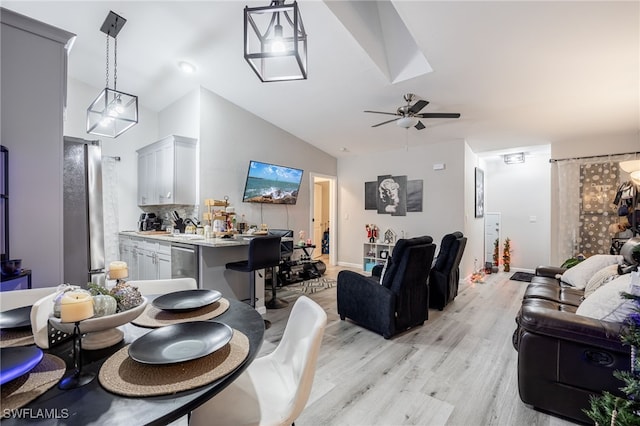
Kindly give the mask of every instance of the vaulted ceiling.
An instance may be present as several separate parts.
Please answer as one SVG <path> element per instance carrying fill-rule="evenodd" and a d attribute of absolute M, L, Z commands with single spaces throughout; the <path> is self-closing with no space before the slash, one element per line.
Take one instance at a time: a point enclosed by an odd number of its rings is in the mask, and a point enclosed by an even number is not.
<path fill-rule="evenodd" d="M 325 151 L 338 156 L 456 140 L 466 140 L 475 152 L 480 152 L 608 133 L 639 132 L 640 124 L 640 1 L 468 1 L 334 1 L 300 0 L 299 5 L 308 37 L 309 79 L 300 81 L 261 83 L 243 58 L 243 7 L 266 6 L 268 2 L 210 1 L 71 1 L 2 1 L 2 6 L 78 35 L 69 58 L 69 76 L 100 89 L 105 85 L 105 36 L 99 30 L 110 9 L 128 20 L 118 39 L 118 89 L 138 95 L 143 106 L 157 112 L 200 85 Z M 409 92 L 431 103 L 422 112 L 459 112 L 461 119 L 424 119 L 425 130 L 402 129 L 393 123 L 372 128 L 388 116 L 363 113 L 367 110 L 394 112 Z M 176 64 L 183 59 L 197 66 L 196 74 L 185 75 Z"/>

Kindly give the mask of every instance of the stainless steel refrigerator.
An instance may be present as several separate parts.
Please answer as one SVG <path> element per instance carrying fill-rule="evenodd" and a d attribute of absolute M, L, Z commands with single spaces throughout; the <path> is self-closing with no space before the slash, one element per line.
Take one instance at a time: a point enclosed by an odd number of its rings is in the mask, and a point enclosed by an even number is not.
<path fill-rule="evenodd" d="M 103 213 L 102 185 L 101 148 L 99 141 L 90 141 L 78 138 L 64 137 L 64 144 L 63 198 L 64 218 L 64 279 L 65 283 L 86 287 L 87 282 L 104 283 L 105 275 L 105 259 Z"/>

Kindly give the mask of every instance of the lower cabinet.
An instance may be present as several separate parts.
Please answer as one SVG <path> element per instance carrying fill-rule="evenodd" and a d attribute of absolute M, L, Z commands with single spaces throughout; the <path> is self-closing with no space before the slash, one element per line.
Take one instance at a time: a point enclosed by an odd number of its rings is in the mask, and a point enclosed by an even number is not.
<path fill-rule="evenodd" d="M 171 278 L 171 247 L 170 243 L 166 243 L 128 236 L 120 236 L 120 252 L 121 260 L 127 263 L 129 271 L 129 280 L 138 280 L 167 279 Z"/>

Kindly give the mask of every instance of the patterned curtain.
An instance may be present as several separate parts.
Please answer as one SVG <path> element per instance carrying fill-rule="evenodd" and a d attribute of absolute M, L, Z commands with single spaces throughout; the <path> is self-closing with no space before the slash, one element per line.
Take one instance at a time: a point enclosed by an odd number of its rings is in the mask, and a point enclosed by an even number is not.
<path fill-rule="evenodd" d="M 620 234 L 611 232 L 611 225 L 619 221 L 617 214 L 617 206 L 613 204 L 617 190 L 620 184 L 620 173 L 618 162 L 628 159 L 628 155 L 613 155 L 608 157 L 562 160 L 553 164 L 557 169 L 559 197 L 558 216 L 559 234 L 557 252 L 560 259 L 566 260 L 578 254 L 582 254 L 588 257 L 594 254 L 608 254 L 612 243 L 612 238 L 624 237 Z"/>
<path fill-rule="evenodd" d="M 118 184 L 117 162 L 116 158 L 106 156 L 102 158 L 103 198 L 104 244 L 105 242 L 105 267 L 108 267 L 111 261 L 119 260 L 119 239 L 118 232 L 119 228 L 118 217 L 118 196 L 117 192 Z"/>

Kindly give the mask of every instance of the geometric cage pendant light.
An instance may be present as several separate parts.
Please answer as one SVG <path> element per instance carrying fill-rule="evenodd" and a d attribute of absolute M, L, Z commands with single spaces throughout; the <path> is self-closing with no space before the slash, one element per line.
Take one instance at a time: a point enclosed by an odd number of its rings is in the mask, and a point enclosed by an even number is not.
<path fill-rule="evenodd" d="M 307 37 L 296 0 L 290 5 L 285 5 L 283 0 L 272 0 L 269 6 L 250 8 L 245 6 L 244 13 L 244 56 L 246 60 L 262 82 L 298 80 L 307 79 Z"/>
<path fill-rule="evenodd" d="M 120 135 L 133 126 L 138 123 L 138 100 L 137 96 L 125 93 L 117 90 L 117 35 L 126 22 L 124 18 L 110 11 L 100 30 L 106 34 L 106 83 L 105 88 L 97 97 L 87 109 L 87 133 L 114 138 Z M 109 88 L 109 38 L 114 38 L 114 56 L 113 89 Z"/>

